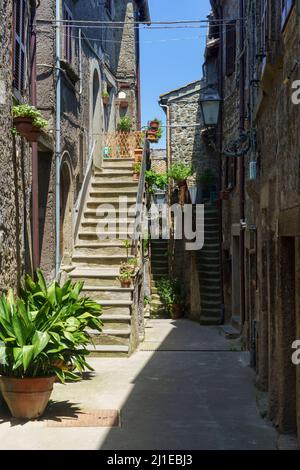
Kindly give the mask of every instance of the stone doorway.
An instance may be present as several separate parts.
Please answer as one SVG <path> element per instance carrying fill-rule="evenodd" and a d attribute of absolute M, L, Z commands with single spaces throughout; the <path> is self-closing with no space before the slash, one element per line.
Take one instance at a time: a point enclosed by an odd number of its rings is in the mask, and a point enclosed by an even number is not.
<path fill-rule="evenodd" d="M 71 253 L 72 227 L 72 219 L 73 201 L 71 187 L 71 176 L 69 168 L 66 162 L 61 167 L 60 202 L 60 251 L 61 261 L 63 265 L 70 259 Z"/>

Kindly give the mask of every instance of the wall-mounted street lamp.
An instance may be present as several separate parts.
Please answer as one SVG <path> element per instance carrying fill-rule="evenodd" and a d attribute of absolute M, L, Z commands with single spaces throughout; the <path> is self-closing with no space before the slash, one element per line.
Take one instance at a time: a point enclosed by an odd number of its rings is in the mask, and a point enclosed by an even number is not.
<path fill-rule="evenodd" d="M 220 96 L 218 92 L 212 88 L 208 88 L 200 94 L 200 104 L 203 120 L 204 126 L 207 128 L 215 127 L 218 125 L 220 112 L 221 100 Z"/>

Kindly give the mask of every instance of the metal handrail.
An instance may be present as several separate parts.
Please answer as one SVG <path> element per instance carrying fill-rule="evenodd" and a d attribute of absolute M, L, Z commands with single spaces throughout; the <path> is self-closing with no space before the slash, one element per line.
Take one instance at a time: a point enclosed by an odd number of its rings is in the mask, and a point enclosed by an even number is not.
<path fill-rule="evenodd" d="M 145 179 L 147 167 L 147 163 L 149 150 L 149 146 L 148 141 L 145 141 L 143 149 L 143 154 L 141 164 L 140 175 L 137 194 L 135 214 L 136 214 L 134 236 L 134 240 L 133 251 L 134 256 L 137 256 L 139 251 L 139 247 L 142 237 L 142 223 L 143 207 L 145 188 Z"/>

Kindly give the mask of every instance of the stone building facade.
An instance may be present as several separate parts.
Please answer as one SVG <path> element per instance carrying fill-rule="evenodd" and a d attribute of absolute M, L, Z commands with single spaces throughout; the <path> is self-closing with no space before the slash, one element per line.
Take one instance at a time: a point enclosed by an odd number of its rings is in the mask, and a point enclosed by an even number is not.
<path fill-rule="evenodd" d="M 77 1 L 67 0 L 56 1 L 6 0 L 0 2 L 1 42 L 0 65 L 1 185 L 0 234 L 1 238 L 0 255 L 0 291 L 8 286 L 17 287 L 24 272 L 40 266 L 48 279 L 53 278 L 58 268 L 68 266 L 73 247 L 78 208 L 91 171 L 92 163 L 99 167 L 102 161 L 104 137 L 106 133 L 115 131 L 119 118 L 126 115 L 131 118 L 133 131 L 140 126 L 139 33 L 132 21 L 149 21 L 148 3 L 144 0 Z M 21 95 L 14 93 L 11 63 L 13 54 L 12 33 L 13 7 L 18 8 L 22 2 L 25 6 L 27 15 L 21 20 L 26 22 L 28 42 L 25 49 L 26 59 L 26 77 L 24 90 Z M 29 145 L 25 140 L 11 134 L 12 123 L 11 109 L 13 103 L 34 103 L 48 121 L 48 126 L 39 139 L 38 144 Z M 61 81 L 59 130 L 61 146 L 58 156 L 55 141 L 58 123 L 56 119 L 56 87 L 58 74 Z M 60 11 L 60 59 L 58 70 L 56 60 L 55 9 L 58 4 Z M 104 26 L 100 21 L 118 21 L 126 27 Z M 85 26 L 75 20 L 100 22 L 94 27 Z M 59 242 L 59 267 L 56 262 L 58 240 L 57 233 L 57 223 L 60 229 Z M 104 91 L 109 93 L 109 103 L 104 105 L 102 95 Z M 58 193 L 60 202 L 58 218 L 56 199 Z M 57 155 L 59 160 L 59 179 L 57 174 Z"/>
<path fill-rule="evenodd" d="M 0 2 L 0 27 L 1 31 L 0 48 L 0 180 L 0 292 L 6 292 L 9 287 L 17 288 L 23 273 L 32 269 L 32 257 L 30 249 L 31 243 L 31 211 L 30 207 L 31 193 L 31 159 L 32 155 L 30 145 L 18 136 L 12 133 L 13 127 L 11 105 L 16 101 L 16 90 L 14 84 L 12 61 L 13 37 L 12 18 L 14 14 L 14 4 L 12 0 L 5 0 Z M 25 101 L 30 99 L 30 91 L 29 69 L 24 72 L 27 84 L 22 87 L 22 96 Z M 28 5 L 28 15 L 30 15 L 31 5 Z M 30 50 L 27 50 L 27 57 L 30 58 Z"/>
<path fill-rule="evenodd" d="M 227 191 L 227 199 L 222 201 L 223 235 L 222 249 L 225 308 L 225 317 L 241 334 L 245 348 L 251 351 L 251 362 L 257 373 L 257 387 L 268 395 L 268 416 L 282 433 L 295 433 L 300 440 L 300 368 L 292 363 L 293 344 L 300 336 L 300 308 L 299 299 L 300 285 L 299 268 L 300 264 L 299 247 L 300 234 L 299 189 L 299 107 L 292 102 L 293 82 L 299 78 L 299 37 L 300 33 L 298 3 L 293 1 L 286 2 L 261 0 L 254 2 L 228 0 L 224 1 L 212 1 L 214 18 L 225 20 L 223 27 L 213 32 L 220 43 L 218 53 L 219 75 L 219 88 L 223 98 L 222 115 L 220 126 L 222 153 L 222 189 Z M 239 156 L 229 157 L 235 142 Z M 231 33 L 229 28 L 234 26 L 235 35 Z M 236 18 L 247 18 L 244 22 Z"/>
<path fill-rule="evenodd" d="M 187 180 L 187 187 L 195 194 L 196 188 L 196 199 L 193 203 L 204 204 L 206 216 L 211 207 L 216 213 L 215 197 L 219 187 L 219 155 L 212 147 L 208 145 L 203 135 L 204 127 L 200 106 L 200 96 L 203 89 L 207 84 L 205 76 L 204 79 L 195 81 L 175 90 L 160 96 L 160 104 L 166 112 L 167 120 L 167 169 L 177 163 L 184 163 L 191 166 L 193 175 Z M 172 228 L 169 246 L 169 262 L 170 274 L 180 280 L 183 287 L 182 292 L 186 307 L 185 315 L 203 323 L 220 323 L 222 312 L 221 298 L 219 294 L 220 286 L 220 280 L 212 296 L 207 291 L 205 284 L 202 280 L 201 267 L 205 263 L 205 259 L 200 259 L 200 250 L 190 251 L 186 249 L 187 239 L 175 240 Z M 170 185 L 169 192 L 169 204 L 179 203 L 179 193 L 177 187 Z M 211 179 L 208 187 L 201 179 L 204 174 L 209 174 Z M 189 191 L 186 192 L 186 202 L 191 203 L 188 195 Z M 218 226 L 213 236 L 218 236 Z M 206 242 L 210 236 L 206 233 Z M 217 258 L 219 253 L 217 240 Z M 218 219 L 215 224 L 219 225 Z"/>

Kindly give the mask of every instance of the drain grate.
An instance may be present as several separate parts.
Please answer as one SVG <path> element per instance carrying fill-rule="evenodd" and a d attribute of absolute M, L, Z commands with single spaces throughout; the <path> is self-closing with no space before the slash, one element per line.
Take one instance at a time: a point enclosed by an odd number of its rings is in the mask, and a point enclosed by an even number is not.
<path fill-rule="evenodd" d="M 120 414 L 119 410 L 81 410 L 71 417 L 62 417 L 50 419 L 47 420 L 47 427 L 120 427 Z"/>

